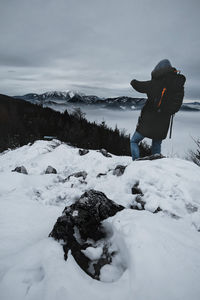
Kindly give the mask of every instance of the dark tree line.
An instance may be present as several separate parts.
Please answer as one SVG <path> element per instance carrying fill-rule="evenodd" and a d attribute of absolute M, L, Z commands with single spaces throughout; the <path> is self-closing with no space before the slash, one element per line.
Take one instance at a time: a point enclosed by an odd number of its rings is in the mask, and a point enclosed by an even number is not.
<path fill-rule="evenodd" d="M 119 131 L 117 127 L 114 130 L 110 128 L 103 122 L 98 126 L 94 121 L 93 123 L 89 122 L 83 117 L 77 116 L 77 114 L 70 114 L 66 111 L 63 113 L 57 112 L 49 108 L 43 108 L 40 106 L 29 103 L 20 99 L 15 99 L 4 95 L 0 95 L 0 150 L 1 152 L 9 148 L 13 148 L 21 146 L 39 139 L 43 139 L 44 136 L 55 136 L 60 140 L 80 148 L 98 149 L 103 148 L 112 153 L 118 155 L 130 155 L 130 137 L 124 133 Z"/>

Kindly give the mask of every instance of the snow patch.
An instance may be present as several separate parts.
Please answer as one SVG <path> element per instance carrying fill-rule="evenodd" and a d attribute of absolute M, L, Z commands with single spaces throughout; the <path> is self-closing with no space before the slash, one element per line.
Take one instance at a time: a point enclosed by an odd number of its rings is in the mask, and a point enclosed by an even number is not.
<path fill-rule="evenodd" d="M 81 251 L 91 260 L 98 260 L 101 256 L 103 252 L 103 249 L 100 247 L 95 247 L 97 248 L 91 247 L 89 247 L 84 250 Z"/>

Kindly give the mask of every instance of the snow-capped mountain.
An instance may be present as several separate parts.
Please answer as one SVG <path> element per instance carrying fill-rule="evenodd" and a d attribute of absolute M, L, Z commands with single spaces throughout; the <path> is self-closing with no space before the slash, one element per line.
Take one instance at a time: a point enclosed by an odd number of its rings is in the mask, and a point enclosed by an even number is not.
<path fill-rule="evenodd" d="M 68 91 L 64 92 L 58 91 L 51 91 L 40 94 L 31 93 L 21 96 L 14 96 L 14 98 L 22 99 L 33 103 L 51 107 L 51 105 L 66 105 L 68 106 L 73 104 L 86 105 L 97 105 L 101 107 L 113 109 L 121 109 L 119 110 L 130 109 L 134 110 L 137 109 L 141 109 L 146 102 L 146 98 L 136 98 L 124 96 L 117 97 L 111 98 L 103 98 L 93 95 L 86 95 L 80 92 L 76 91 Z M 200 102 L 196 101 L 184 101 L 181 110 L 188 111 L 200 111 Z"/>
<path fill-rule="evenodd" d="M 82 93 L 74 91 L 61 92 L 57 91 L 53 91 L 51 92 L 47 92 L 42 94 L 38 94 L 32 93 L 21 96 L 16 96 L 13 98 L 18 98 L 38 104 L 43 105 L 49 105 L 53 104 L 57 105 L 64 104 L 68 105 L 78 103 L 76 104 L 91 105 L 99 105 L 108 108 L 116 108 L 123 109 L 127 107 L 132 109 L 139 108 L 145 103 L 146 99 L 142 98 L 123 97 L 107 98 L 101 98 L 97 96 L 93 95 L 86 95 Z"/>
<path fill-rule="evenodd" d="M 176 158 L 167 158 L 151 161 L 131 161 L 131 157 L 125 156 L 116 156 L 106 157 L 100 152 L 91 150 L 84 155 L 79 155 L 79 149 L 67 145 L 57 140 L 51 141 L 37 141 L 33 144 L 0 154 L 0 290 L 1 300 L 60 300 L 64 299 L 103 300 L 107 299 L 114 300 L 144 300 L 148 299 L 157 300 L 199 300 L 200 290 L 199 280 L 200 276 L 200 187 L 199 183 L 200 173 L 200 168 L 192 162 Z M 114 258 L 100 270 L 100 281 L 93 279 L 84 272 L 76 262 L 71 252 L 64 261 L 63 241 L 56 241 L 48 236 L 57 220 L 62 214 L 63 209 L 76 202 L 85 191 L 91 189 L 102 192 L 117 204 L 125 208 L 102 222 L 102 226 L 109 233 L 106 240 L 100 240 L 96 242 L 94 247 L 88 247 L 82 252 L 94 262 L 104 255 L 104 242 L 106 242 Z M 11 171 L 22 164 L 27 169 L 28 175 Z M 48 165 L 52 166 L 57 170 L 57 174 L 44 174 Z M 122 174 L 114 172 L 119 164 L 125 168 Z M 81 171 L 84 176 L 80 177 L 73 175 Z M 78 212 L 74 210 L 74 217 L 78 217 Z M 138 189 L 133 194 L 133 185 Z M 76 230 L 76 239 L 80 238 Z"/>
<path fill-rule="evenodd" d="M 84 94 L 73 91 L 68 91 L 64 92 L 58 91 L 49 91 L 41 94 L 31 93 L 21 96 L 15 96 L 15 98 L 20 98 L 28 101 L 35 102 L 42 104 L 49 102 L 53 102 L 55 100 L 64 100 L 64 103 L 70 101 L 70 99 L 74 98 L 75 97 L 81 97 L 85 96 Z"/>

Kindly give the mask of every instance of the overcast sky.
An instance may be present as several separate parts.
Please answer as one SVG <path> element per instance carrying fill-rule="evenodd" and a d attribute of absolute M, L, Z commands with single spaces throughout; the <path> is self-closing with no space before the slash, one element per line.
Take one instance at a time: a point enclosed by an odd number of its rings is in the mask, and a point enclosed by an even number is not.
<path fill-rule="evenodd" d="M 0 36 L 1 40 L 0 53 L 0 93 L 11 95 L 22 95 L 29 92 L 35 92 L 40 93 L 51 90 L 58 90 L 65 91 L 70 89 L 81 91 L 87 94 L 95 94 L 101 96 L 115 96 L 122 95 L 143 96 L 133 91 L 129 84 L 132 79 L 146 80 L 150 79 L 150 74 L 155 65 L 162 59 L 167 58 L 171 61 L 172 65 L 180 69 L 187 79 L 186 89 L 186 98 L 195 99 L 200 99 L 200 16 L 200 0 L 87 0 L 0 0 Z"/>

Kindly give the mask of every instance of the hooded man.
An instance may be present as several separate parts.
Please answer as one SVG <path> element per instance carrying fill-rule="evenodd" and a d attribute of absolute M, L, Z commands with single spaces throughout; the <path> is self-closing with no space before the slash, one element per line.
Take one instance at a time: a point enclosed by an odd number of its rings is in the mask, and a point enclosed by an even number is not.
<path fill-rule="evenodd" d="M 182 103 L 184 95 L 184 84 L 186 79 L 183 75 L 177 74 L 178 72 L 171 64 L 168 59 L 164 59 L 159 62 L 151 73 L 151 80 L 145 81 L 132 80 L 130 84 L 137 91 L 142 93 L 146 93 L 148 98 L 141 112 L 136 128 L 136 130 L 132 137 L 130 142 L 132 158 L 134 160 L 139 158 L 139 149 L 138 144 L 146 137 L 152 139 L 152 146 L 151 150 L 152 154 L 161 154 L 161 146 L 162 140 L 166 138 L 169 128 L 171 115 L 178 111 Z M 160 106 L 164 93 L 167 94 L 168 92 L 168 99 L 170 98 L 172 104 L 171 108 L 166 107 L 165 103 Z"/>

